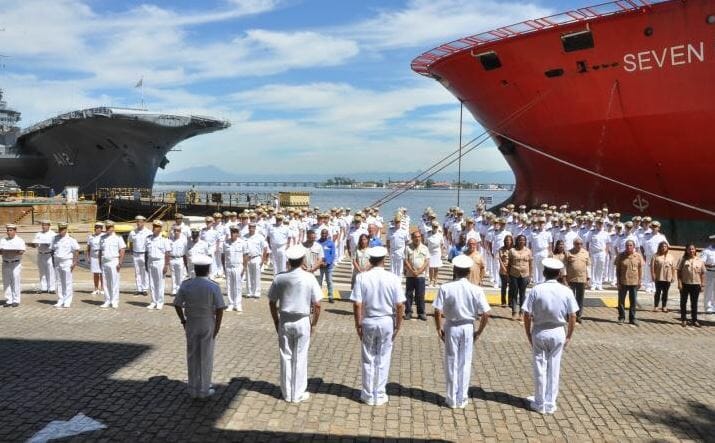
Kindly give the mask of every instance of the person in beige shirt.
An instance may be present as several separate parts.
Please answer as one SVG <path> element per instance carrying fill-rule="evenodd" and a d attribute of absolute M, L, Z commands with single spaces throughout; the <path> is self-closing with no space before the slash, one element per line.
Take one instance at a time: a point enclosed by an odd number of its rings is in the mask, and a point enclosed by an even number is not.
<path fill-rule="evenodd" d="M 412 310 L 413 298 L 417 308 L 417 314 L 419 319 L 423 321 L 427 320 L 425 309 L 425 302 L 426 278 L 429 261 L 430 253 L 427 247 L 422 242 L 422 236 L 418 229 L 411 234 L 411 242 L 406 245 L 404 252 L 404 265 L 406 288 L 405 319 L 410 320 L 412 316 Z"/>
<path fill-rule="evenodd" d="M 618 323 L 623 324 L 625 320 L 625 298 L 627 293 L 629 298 L 629 323 L 634 326 L 638 325 L 636 318 L 637 290 L 641 285 L 644 265 L 642 256 L 636 252 L 635 242 L 632 240 L 625 241 L 625 250 L 617 256 L 615 264 L 616 270 L 618 293 Z"/>
<path fill-rule="evenodd" d="M 564 261 L 566 272 L 566 276 L 569 286 L 573 292 L 579 308 L 577 315 L 577 323 L 582 323 L 583 304 L 586 285 L 591 281 L 591 259 L 589 253 L 583 246 L 583 240 L 579 237 L 573 240 L 574 247 L 565 253 Z"/>
<path fill-rule="evenodd" d="M 517 309 L 519 310 L 518 319 L 521 323 L 523 315 L 521 308 L 524 302 L 526 295 L 526 290 L 530 280 L 530 276 L 533 275 L 533 257 L 531 251 L 526 245 L 527 241 L 525 235 L 518 235 L 515 240 L 515 247 L 509 251 L 508 267 L 509 281 L 509 303 L 511 307 L 513 320 L 517 320 Z"/>
<path fill-rule="evenodd" d="M 467 241 L 467 248 L 464 254 L 471 258 L 473 262 L 468 278 L 471 283 L 480 286 L 485 272 L 485 264 L 481 254 L 479 251 L 477 239 L 473 237 Z"/>
<path fill-rule="evenodd" d="M 680 291 L 680 301 L 681 323 L 684 328 L 688 324 L 686 323 L 687 311 L 687 301 L 690 297 L 691 307 L 691 322 L 692 326 L 699 327 L 701 326 L 697 319 L 698 299 L 704 284 L 705 266 L 703 261 L 697 255 L 697 251 L 694 244 L 687 244 L 683 255 L 677 265 L 678 287 Z"/>
<path fill-rule="evenodd" d="M 673 258 L 669 251 L 669 245 L 665 240 L 659 243 L 656 254 L 651 258 L 650 266 L 651 278 L 655 285 L 654 302 L 653 312 L 656 312 L 662 299 L 662 303 L 661 312 L 668 312 L 667 305 L 668 293 L 671 283 L 675 281 L 675 263 Z"/>
<path fill-rule="evenodd" d="M 498 250 L 499 268 L 500 289 L 501 297 L 501 307 L 503 308 L 507 307 L 507 292 L 509 280 L 508 268 L 509 258 L 509 251 L 513 248 L 514 244 L 513 238 L 510 234 L 504 237 L 504 246 Z"/>

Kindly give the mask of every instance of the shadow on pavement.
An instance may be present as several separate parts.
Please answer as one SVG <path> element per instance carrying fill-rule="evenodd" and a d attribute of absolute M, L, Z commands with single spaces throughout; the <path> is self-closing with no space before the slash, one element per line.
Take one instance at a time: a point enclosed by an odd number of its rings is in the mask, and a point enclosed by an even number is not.
<path fill-rule="evenodd" d="M 338 315 L 349 316 L 353 316 L 353 312 L 352 311 L 348 311 L 336 309 L 334 309 L 329 308 L 324 310 L 325 312 Z"/>
<path fill-rule="evenodd" d="M 52 421 L 59 420 L 68 421 L 80 413 L 104 424 L 107 428 L 78 435 L 73 439 L 132 441 L 291 441 L 344 439 L 368 441 L 369 436 L 353 435 L 342 435 L 230 430 L 219 429 L 215 426 L 241 391 L 250 390 L 280 398 L 280 388 L 272 383 L 235 377 L 226 385 L 215 385 L 216 393 L 210 400 L 191 400 L 186 392 L 186 383 L 159 375 L 145 380 L 120 380 L 115 377 L 116 372 L 140 358 L 153 348 L 145 345 L 126 343 L 0 339 L 0 373 L 4 377 L 0 388 L 0 441 L 26 441 Z M 343 392 L 347 388 L 312 381 L 313 389 Z"/>
<path fill-rule="evenodd" d="M 498 391 L 487 391 L 480 387 L 470 387 L 468 394 L 469 398 L 481 399 L 485 401 L 497 402 L 517 408 L 521 409 L 530 410 L 527 402 L 525 398 L 515 396 L 511 394 Z"/>
<path fill-rule="evenodd" d="M 391 382 L 386 385 L 386 391 L 389 396 L 395 396 L 408 397 L 415 400 L 433 404 L 437 406 L 442 406 L 446 403 L 444 397 L 436 393 L 413 387 L 406 387 L 398 383 Z"/>
<path fill-rule="evenodd" d="M 356 402 L 360 402 L 360 390 L 352 387 L 337 383 L 327 383 L 321 378 L 308 378 L 308 392 L 316 394 L 319 393 L 332 395 L 352 400 Z"/>
<path fill-rule="evenodd" d="M 655 423 L 659 423 L 666 426 L 672 430 L 676 437 L 690 440 L 713 441 L 715 434 L 715 409 L 696 401 L 689 401 L 687 404 L 687 411 L 683 413 L 667 409 L 646 413 L 648 414 L 637 414 L 640 419 Z"/>

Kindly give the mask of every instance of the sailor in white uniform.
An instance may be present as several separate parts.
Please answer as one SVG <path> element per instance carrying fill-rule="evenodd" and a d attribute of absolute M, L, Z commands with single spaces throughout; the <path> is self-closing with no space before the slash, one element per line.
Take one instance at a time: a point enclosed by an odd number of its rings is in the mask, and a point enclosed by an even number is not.
<path fill-rule="evenodd" d="M 146 308 L 159 310 L 163 309 L 164 302 L 165 282 L 164 276 L 167 274 L 171 258 L 171 244 L 169 240 L 162 235 L 163 223 L 159 220 L 154 220 L 152 224 L 152 234 L 147 237 L 145 246 L 146 256 L 145 260 L 149 277 L 149 285 L 152 301 Z"/>
<path fill-rule="evenodd" d="M 269 227 L 267 239 L 271 249 L 271 254 L 273 261 L 273 271 L 275 275 L 286 271 L 287 258 L 286 257 L 286 251 L 290 244 L 290 230 L 288 226 L 283 223 L 284 218 L 283 214 L 276 214 L 275 218 L 276 220 L 275 224 Z"/>
<path fill-rule="evenodd" d="M 387 403 L 386 385 L 389 374 L 392 346 L 402 324 L 406 299 L 401 283 L 400 277 L 384 269 L 384 259 L 388 252 L 386 248 L 378 246 L 370 248 L 367 251 L 372 268 L 357 275 L 350 298 L 354 303 L 353 309 L 357 333 L 362 343 L 362 381 L 361 400 L 371 406 L 381 405 Z"/>
<path fill-rule="evenodd" d="M 201 230 L 197 227 L 191 227 L 191 236 L 187 243 L 187 251 L 186 255 L 187 257 L 187 270 L 189 279 L 196 277 L 193 265 L 192 258 L 198 255 L 210 255 L 209 246 L 207 242 L 200 238 Z"/>
<path fill-rule="evenodd" d="M 395 215 L 393 224 L 389 227 L 386 240 L 390 255 L 390 269 L 392 273 L 399 277 L 402 277 L 404 268 L 404 263 L 405 249 L 410 240 L 410 235 L 408 231 L 404 226 L 402 222 L 403 218 L 401 213 L 397 212 Z"/>
<path fill-rule="evenodd" d="M 99 254 L 100 244 L 103 234 L 104 224 L 101 222 L 95 222 L 94 227 L 94 233 L 89 235 L 87 241 L 87 255 L 89 258 L 90 271 L 92 272 L 93 276 L 94 289 L 91 295 L 103 295 L 102 274 L 101 264 L 99 260 Z"/>
<path fill-rule="evenodd" d="M 474 261 L 466 255 L 459 255 L 452 260 L 456 280 L 442 285 L 433 304 L 435 321 L 437 332 L 441 340 L 445 343 L 444 362 L 446 393 L 446 404 L 451 408 L 465 408 L 468 401 L 467 395 L 470 382 L 473 343 L 482 333 L 488 322 L 490 308 L 483 290 L 468 280 L 469 273 Z M 479 326 L 475 333 L 474 324 L 478 317 L 480 321 Z M 445 319 L 444 328 L 442 322 L 443 314 Z"/>
<path fill-rule="evenodd" d="M 40 292 L 44 292 L 53 293 L 56 288 L 55 269 L 53 265 L 53 258 L 51 249 L 51 245 L 56 233 L 50 229 L 50 220 L 41 220 L 41 231 L 36 233 L 32 241 L 29 246 L 37 248 L 37 263 L 40 280 Z"/>
<path fill-rule="evenodd" d="M 132 255 L 135 275 L 136 287 L 136 295 L 146 295 L 149 288 L 149 279 L 146 262 L 146 238 L 151 235 L 151 231 L 145 227 L 145 217 L 139 215 L 135 217 L 136 228 L 129 233 L 128 240 Z"/>
<path fill-rule="evenodd" d="M 17 227 L 15 224 L 6 224 L 7 237 L 0 239 L 0 254 L 2 254 L 2 273 L 6 307 L 19 307 L 21 300 L 21 260 L 26 248 L 24 240 L 16 235 Z"/>
<path fill-rule="evenodd" d="M 260 298 L 261 288 L 261 269 L 268 257 L 268 245 L 265 237 L 256 231 L 257 225 L 255 222 L 249 222 L 249 233 L 246 239 L 248 244 L 249 258 L 247 271 L 248 275 L 247 282 L 247 297 L 252 298 Z"/>
<path fill-rule="evenodd" d="M 552 414 L 557 410 L 556 403 L 559 387 L 560 364 L 562 353 L 569 343 L 574 331 L 578 306 L 572 293 L 567 286 L 561 284 L 557 280 L 564 265 L 558 259 L 548 258 L 543 261 L 545 282 L 534 287 L 528 295 L 522 307 L 526 315 L 524 319 L 525 332 L 532 348 L 535 396 L 527 398 L 532 409 L 542 414 Z M 564 331 L 564 325 L 569 329 Z"/>
<path fill-rule="evenodd" d="M 180 213 L 176 213 L 174 217 L 175 219 L 175 224 L 171 226 L 168 236 L 169 239 L 173 241 L 180 235 L 186 237 L 187 241 L 191 234 L 190 227 L 186 224 L 184 224 L 184 216 Z"/>
<path fill-rule="evenodd" d="M 603 220 L 598 218 L 595 222 L 595 228 L 592 232 L 589 239 L 588 244 L 589 253 L 591 257 L 592 268 L 591 273 L 592 278 L 591 285 L 591 290 L 603 290 L 603 281 L 607 279 L 608 250 L 610 246 L 610 235 L 607 231 L 603 229 Z"/>
<path fill-rule="evenodd" d="M 269 307 L 279 339 L 281 380 L 280 381 L 283 398 L 287 401 L 297 403 L 308 399 L 310 395 L 306 392 L 307 380 L 308 353 L 311 338 L 320 315 L 320 301 L 323 295 L 321 289 L 313 275 L 302 268 L 307 249 L 300 245 L 288 247 L 286 254 L 290 269 L 276 276 L 268 291 Z"/>
<path fill-rule="evenodd" d="M 58 223 L 58 233 L 54 238 L 50 248 L 53 255 L 56 268 L 58 302 L 53 306 L 56 308 L 69 308 L 73 298 L 73 281 L 72 274 L 79 260 L 79 244 L 74 238 L 68 235 L 67 231 L 68 227 L 67 223 Z"/>
<path fill-rule="evenodd" d="M 115 233 L 115 225 L 113 221 L 109 220 L 105 222 L 106 231 L 100 243 L 100 261 L 102 265 L 105 293 L 104 292 L 105 301 L 100 307 L 105 309 L 110 307 L 118 309 L 120 286 L 120 273 L 121 265 L 124 259 L 126 245 L 123 238 Z"/>
<path fill-rule="evenodd" d="M 236 225 L 229 227 L 230 233 L 230 237 L 224 244 L 222 260 L 226 278 L 226 288 L 228 299 L 228 311 L 236 310 L 238 312 L 243 312 L 242 305 L 242 280 L 248 264 L 248 259 L 249 253 L 247 241 L 239 236 L 240 228 Z"/>
<path fill-rule="evenodd" d="M 184 235 L 183 225 L 174 224 L 172 228 L 173 233 L 170 237 L 170 260 L 169 265 L 171 269 L 172 285 L 171 295 L 176 295 L 181 284 L 186 277 L 187 273 L 187 268 L 188 236 Z"/>
<path fill-rule="evenodd" d="M 204 399 L 216 393 L 211 386 L 215 341 L 220 329 L 225 305 L 219 285 L 208 279 L 210 268 L 214 261 L 212 256 L 204 255 L 194 255 L 193 260 L 196 277 L 183 282 L 174 300 L 175 310 L 184 328 L 187 342 L 188 391 L 191 398 Z"/>
<path fill-rule="evenodd" d="M 704 306 L 706 314 L 711 314 L 715 313 L 715 235 L 709 235 L 709 246 L 701 251 L 701 258 L 704 264 L 706 270 L 705 277 L 704 300 Z"/>
<path fill-rule="evenodd" d="M 553 238 L 551 232 L 545 229 L 545 218 L 537 218 L 536 227 L 531 233 L 530 238 L 530 243 L 534 259 L 534 273 L 533 277 L 536 284 L 543 282 L 543 265 L 542 263 L 545 258 L 548 258 L 552 251 Z"/>

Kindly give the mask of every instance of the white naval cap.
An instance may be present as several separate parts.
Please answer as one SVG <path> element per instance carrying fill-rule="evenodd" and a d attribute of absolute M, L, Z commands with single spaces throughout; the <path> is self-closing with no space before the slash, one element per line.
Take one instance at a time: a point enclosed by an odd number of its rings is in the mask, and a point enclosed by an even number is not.
<path fill-rule="evenodd" d="M 388 252 L 386 248 L 382 246 L 374 246 L 376 247 L 371 247 L 367 249 L 367 253 L 369 257 L 376 258 L 381 258 L 386 256 Z"/>
<path fill-rule="evenodd" d="M 710 240 L 715 240 L 715 234 L 711 235 L 709 237 Z"/>
<path fill-rule="evenodd" d="M 210 257 L 206 255 L 202 254 L 196 254 L 198 255 L 194 255 L 191 259 L 191 262 L 196 266 L 209 266 L 213 263 L 213 259 Z"/>
<path fill-rule="evenodd" d="M 470 269 L 474 264 L 474 262 L 469 256 L 465 255 L 458 255 L 452 259 L 452 263 L 454 267 L 459 268 L 466 269 Z"/>
<path fill-rule="evenodd" d="M 564 264 L 559 260 L 554 258 L 544 258 L 542 261 L 543 267 L 555 270 L 560 270 L 564 268 Z"/>
<path fill-rule="evenodd" d="M 289 247 L 286 251 L 286 257 L 290 260 L 297 260 L 304 257 L 306 254 L 306 248 L 300 245 L 294 245 Z"/>

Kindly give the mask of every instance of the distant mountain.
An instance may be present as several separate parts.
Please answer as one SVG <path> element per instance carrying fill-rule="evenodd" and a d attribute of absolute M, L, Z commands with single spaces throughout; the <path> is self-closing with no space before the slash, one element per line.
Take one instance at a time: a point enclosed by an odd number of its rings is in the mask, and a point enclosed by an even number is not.
<path fill-rule="evenodd" d="M 408 172 L 372 172 L 350 173 L 316 174 L 244 174 L 228 172 L 218 167 L 210 165 L 192 167 L 174 172 L 160 171 L 156 177 L 156 181 L 282 181 L 323 181 L 338 176 L 346 177 L 360 181 L 408 180 L 418 175 L 420 171 Z M 510 170 L 504 171 L 463 171 L 461 176 L 463 181 L 474 183 L 502 183 L 507 184 L 514 183 L 514 176 Z M 430 178 L 436 181 L 457 181 L 457 172 L 450 171 L 439 173 Z"/>

